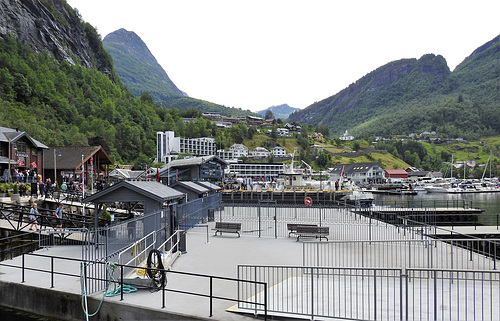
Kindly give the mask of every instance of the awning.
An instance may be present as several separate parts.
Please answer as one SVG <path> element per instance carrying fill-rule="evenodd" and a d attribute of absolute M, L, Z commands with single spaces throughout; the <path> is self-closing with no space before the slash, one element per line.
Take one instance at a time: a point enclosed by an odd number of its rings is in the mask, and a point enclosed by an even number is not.
<path fill-rule="evenodd" d="M 2 156 L 0 156 L 0 164 L 8 164 L 9 162 L 9 161 L 8 157 Z M 11 159 L 10 161 L 11 165 L 17 165 L 17 162 Z"/>

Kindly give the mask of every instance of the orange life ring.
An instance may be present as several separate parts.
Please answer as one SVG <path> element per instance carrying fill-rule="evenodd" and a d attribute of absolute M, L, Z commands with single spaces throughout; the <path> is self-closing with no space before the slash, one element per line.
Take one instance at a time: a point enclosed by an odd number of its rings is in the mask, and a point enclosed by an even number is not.
<path fill-rule="evenodd" d="M 312 198 L 310 197 L 305 197 L 304 200 L 304 204 L 310 206 L 308 205 L 312 205 Z"/>

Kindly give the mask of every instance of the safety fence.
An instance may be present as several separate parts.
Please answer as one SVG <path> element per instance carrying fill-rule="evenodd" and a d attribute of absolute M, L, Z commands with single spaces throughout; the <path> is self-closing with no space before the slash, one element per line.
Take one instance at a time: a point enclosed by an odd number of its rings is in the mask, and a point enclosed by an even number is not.
<path fill-rule="evenodd" d="M 268 313 L 285 313 L 312 320 L 316 318 L 330 318 L 366 320 L 494 320 L 500 313 L 500 271 L 429 269 L 367 268 L 355 267 L 274 266 L 250 265 L 238 265 L 238 278 L 268 283 Z M 249 298 L 259 297 L 263 294 L 250 286 L 241 284 L 239 288 L 239 301 Z M 238 304 L 241 309 L 255 310 L 259 308 L 243 303 Z"/>
<path fill-rule="evenodd" d="M 459 239 L 439 240 L 427 238 L 423 239 L 391 240 L 360 241 L 356 240 L 346 241 L 314 242 L 303 242 L 303 266 L 354 267 L 399 268 L 403 269 L 414 268 L 430 268 L 476 270 L 497 270 L 500 254 L 500 239 L 473 239 L 469 238 Z"/>
<path fill-rule="evenodd" d="M 124 297 L 127 280 L 124 276 L 126 270 L 144 269 L 144 266 L 127 265 L 118 263 L 87 261 L 77 259 L 30 253 L 22 255 L 20 266 L 6 262 L 0 262 L 0 266 L 19 269 L 21 282 L 26 283 L 26 273 L 30 272 L 30 278 L 43 281 L 39 286 L 44 286 L 51 289 L 62 283 L 74 283 L 73 279 L 80 279 L 82 294 L 82 306 L 91 290 L 87 286 L 89 278 L 93 279 L 93 283 L 105 284 L 103 296 L 120 296 L 120 301 L 126 301 Z M 236 291 L 227 291 L 228 287 L 236 289 L 241 285 L 254 289 L 261 294 L 261 298 L 245 298 L 245 305 L 255 306 L 267 321 L 267 284 L 264 282 L 197 273 L 168 270 L 156 266 L 148 270 L 155 274 L 163 274 L 162 283 L 150 286 L 137 286 L 137 290 L 158 291 L 162 292 L 160 296 L 154 296 L 157 300 L 157 307 L 163 309 L 167 308 L 166 294 L 186 296 L 202 298 L 195 303 L 201 306 L 206 306 L 208 317 L 214 317 L 214 301 L 232 302 L 237 305 L 240 301 Z M 92 269 L 99 270 L 106 270 L 105 274 L 91 276 Z M 188 278 L 193 278 L 197 282 L 189 282 L 189 287 L 184 281 Z M 180 313 L 188 316 L 193 311 L 187 310 Z M 101 265 L 97 269 L 89 265 Z M 32 277 L 37 273 L 42 277 Z M 217 310 L 218 316 L 221 311 Z"/>
<path fill-rule="evenodd" d="M 397 225 L 391 224 L 375 217 L 370 213 L 355 207 L 343 207 L 309 206 L 277 205 L 272 202 L 260 202 L 256 204 L 225 204 L 223 209 L 216 218 L 217 221 L 238 222 L 242 223 L 242 235 L 252 235 L 260 237 L 286 237 L 293 236 L 288 228 L 288 224 L 312 224 L 329 227 L 329 240 L 375 240 L 421 238 L 423 233 L 431 232 L 434 227 L 402 218 L 403 224 Z"/>
<path fill-rule="evenodd" d="M 220 210 L 220 195 L 215 194 L 204 198 L 181 204 L 174 204 L 170 207 L 128 220 L 89 231 L 89 243 L 84 249 L 83 260 L 96 263 L 88 263 L 88 271 L 90 279 L 100 279 L 107 273 L 105 266 L 97 263 L 109 261 L 117 261 L 121 263 L 130 262 L 139 265 L 139 260 L 145 259 L 146 249 L 161 249 L 165 252 L 169 250 L 168 246 L 176 246 L 180 239 L 176 231 L 180 228 L 187 229 L 199 223 L 207 222 L 209 213 L 216 210 Z M 93 292 L 102 290 L 104 286 L 103 282 L 89 285 L 89 291 Z M 128 260 L 124 259 L 128 252 Z"/>

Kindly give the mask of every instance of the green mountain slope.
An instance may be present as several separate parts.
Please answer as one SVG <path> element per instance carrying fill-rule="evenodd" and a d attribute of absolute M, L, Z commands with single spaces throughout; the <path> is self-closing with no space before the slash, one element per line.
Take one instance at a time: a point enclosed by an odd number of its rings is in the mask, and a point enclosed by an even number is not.
<path fill-rule="evenodd" d="M 148 92 L 155 101 L 161 101 L 168 100 L 174 97 L 185 96 L 170 79 L 165 71 L 158 63 L 140 37 L 133 32 L 124 29 L 120 29 L 107 35 L 103 40 L 103 45 L 113 58 L 114 68 L 122 81 L 134 95 L 139 96 L 144 92 Z"/>
<path fill-rule="evenodd" d="M 214 112 L 229 116 L 256 115 L 255 113 L 240 108 L 228 107 L 194 98 L 187 97 L 187 95 L 178 89 L 168 76 L 164 69 L 158 63 L 145 44 L 140 37 L 133 32 L 124 29 L 120 29 L 107 35 L 103 41 L 104 46 L 113 58 L 115 71 L 122 81 L 132 93 L 138 96 L 145 92 L 149 93 L 154 102 L 160 106 L 167 108 L 176 108 L 180 110 L 186 110 L 194 108 L 203 112 Z"/>
<path fill-rule="evenodd" d="M 318 102 L 303 110 L 290 115 L 289 120 L 314 125 L 327 125 L 333 133 L 339 134 L 347 129 L 355 135 L 381 135 L 386 136 L 433 130 L 444 136 L 478 137 L 492 135 L 500 133 L 498 96 L 499 72 L 499 37 L 496 38 L 476 51 L 451 73 L 443 57 L 428 54 L 419 59 L 405 59 L 389 63 L 368 74 L 335 95 Z"/>

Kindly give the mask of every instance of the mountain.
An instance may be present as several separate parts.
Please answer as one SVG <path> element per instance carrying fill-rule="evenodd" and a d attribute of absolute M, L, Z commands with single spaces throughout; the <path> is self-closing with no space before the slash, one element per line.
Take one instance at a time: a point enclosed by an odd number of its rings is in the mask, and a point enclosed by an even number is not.
<path fill-rule="evenodd" d="M 218 133 L 216 128 L 202 117 L 186 124 L 183 117 L 195 117 L 201 114 L 197 107 L 211 108 L 217 105 L 181 96 L 171 100 L 170 106 L 184 106 L 186 110 L 159 107 L 147 93 L 136 98 L 124 85 L 114 71 L 112 58 L 105 50 L 95 29 L 80 18 L 77 12 L 70 7 L 65 0 L 1 0 L 0 5 L 0 126 L 19 129 L 49 146 L 85 146 L 96 142 L 109 146 L 110 156 L 115 162 L 139 165 L 149 164 L 156 151 L 156 131 L 172 130 L 181 137 L 201 137 Z"/>
<path fill-rule="evenodd" d="M 144 92 L 148 92 L 155 101 L 163 101 L 168 100 L 174 97 L 186 96 L 186 94 L 179 90 L 152 54 L 146 45 L 138 35 L 133 32 L 124 29 L 120 29 L 107 35 L 103 40 L 103 45 L 113 58 L 114 68 L 122 81 L 134 95 L 139 96 Z"/>
<path fill-rule="evenodd" d="M 81 65 L 87 68 L 95 68 L 112 79 L 114 78 L 111 57 L 103 47 L 99 36 L 91 25 L 82 21 L 80 16 L 63 0 L 1 0 L 0 5 L 0 38 L 4 38 L 8 35 L 15 37 L 25 43 L 35 52 L 46 51 L 58 61 L 65 61 L 73 65 Z"/>
<path fill-rule="evenodd" d="M 273 106 L 263 110 L 256 112 L 263 117 L 265 116 L 267 111 L 271 111 L 276 119 L 278 118 L 285 119 L 292 113 L 301 109 L 297 108 L 293 108 L 286 104 L 281 104 L 283 105 Z"/>
<path fill-rule="evenodd" d="M 103 41 L 104 46 L 113 57 L 114 67 L 117 74 L 129 90 L 138 97 L 146 91 L 157 105 L 167 108 L 176 108 L 180 110 L 196 109 L 202 112 L 213 112 L 225 115 L 241 116 L 248 115 L 257 115 L 249 110 L 243 110 L 240 108 L 228 107 L 214 103 L 194 98 L 187 97 L 187 94 L 179 90 L 176 86 L 170 79 L 164 69 L 159 64 L 146 45 L 138 35 L 131 31 L 128 31 L 122 28 L 107 35 Z"/>
<path fill-rule="evenodd" d="M 500 133 L 499 117 L 500 113 L 499 98 L 500 71 L 499 56 L 499 36 L 476 50 L 451 73 L 444 58 L 439 55 L 427 54 L 418 59 L 403 59 L 389 63 L 376 69 L 333 96 L 326 98 L 290 115 L 289 121 L 298 121 L 305 124 L 327 125 L 332 133 L 340 134 L 347 129 L 355 135 L 378 135 L 387 136 L 399 134 L 419 133 L 426 130 L 438 132 L 439 135 L 461 137 L 477 137 L 481 135 L 494 135 Z"/>

